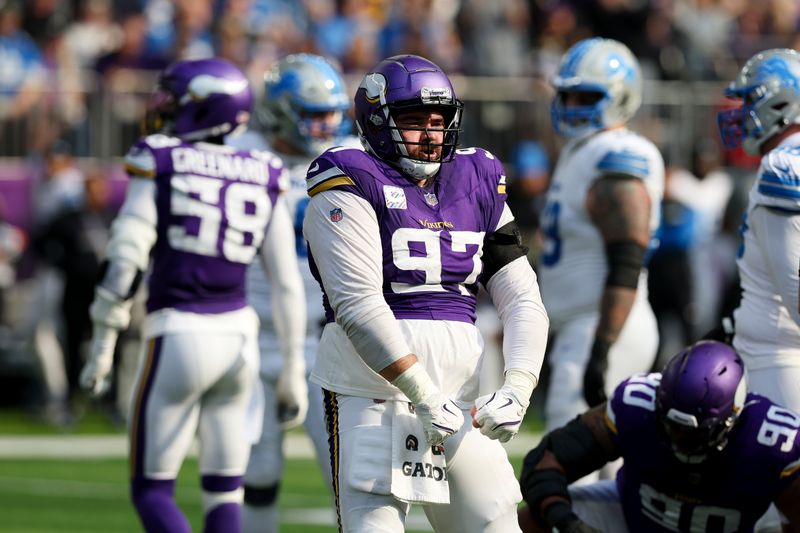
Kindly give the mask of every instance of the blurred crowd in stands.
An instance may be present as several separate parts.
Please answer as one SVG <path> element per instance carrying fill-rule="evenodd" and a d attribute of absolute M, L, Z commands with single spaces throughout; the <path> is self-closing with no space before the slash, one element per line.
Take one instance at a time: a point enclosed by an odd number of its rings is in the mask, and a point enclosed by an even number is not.
<path fill-rule="evenodd" d="M 720 83 L 733 77 L 743 60 L 758 50 L 775 47 L 800 48 L 800 3 L 796 0 L 29 0 L 0 0 L 0 167 L 5 175 L 0 176 L 0 391 L 0 406 L 17 402 L 41 408 L 53 422 L 69 425 L 74 415 L 72 402 L 89 326 L 87 310 L 111 219 L 124 190 L 124 175 L 108 161 L 121 155 L 138 134 L 136 127 L 157 72 L 175 59 L 220 56 L 242 67 L 258 92 L 264 72 L 286 54 L 305 51 L 321 54 L 337 61 L 348 79 L 357 79 L 381 58 L 401 52 L 428 57 L 454 76 L 526 79 L 545 87 L 565 50 L 580 39 L 595 35 L 623 41 L 640 59 L 646 80 Z M 670 161 L 660 250 L 651 263 L 651 298 L 662 319 L 664 353 L 674 353 L 676 344 L 690 343 L 732 306 L 737 285 L 735 264 L 736 230 L 750 181 L 748 171 L 732 170 L 732 162 L 746 169 L 754 162 L 720 151 L 710 122 L 702 130 L 710 133 L 679 159 Z M 510 203 L 525 230 L 535 264 L 537 215 L 556 151 L 549 129 L 528 127 L 523 120 L 523 131 L 494 137 L 510 175 Z M 479 119 L 500 131 L 521 114 L 500 104 L 470 108 L 466 121 Z M 12 163 L 3 155 L 24 159 L 32 178 L 11 181 Z M 18 379 L 29 374 L 31 352 L 37 354 L 35 387 Z M 126 389 L 122 385 L 117 403 L 109 406 L 110 412 L 124 412 Z M 112 109 L 122 128 L 112 124 L 98 110 Z M 678 139 L 685 132 L 665 130 L 661 137 Z M 710 98 L 721 101 L 720 89 Z M 123 362 L 119 374 L 129 374 Z"/>
<path fill-rule="evenodd" d="M 174 59 L 219 56 L 231 60 L 258 82 L 264 71 L 285 54 L 300 51 L 315 52 L 337 60 L 345 73 L 360 75 L 381 58 L 400 52 L 415 53 L 430 58 L 448 72 L 476 76 L 537 76 L 548 80 L 561 54 L 575 41 L 595 34 L 624 42 L 640 59 L 647 79 L 728 80 L 740 62 L 760 48 L 799 46 L 800 4 L 793 0 L 501 0 L 489 1 L 475 0 L 101 0 L 0 0 L 0 115 L 4 122 L 4 137 L 21 117 L 29 116 L 25 141 L 29 149 L 41 151 L 66 129 L 77 140 L 75 148 L 80 155 L 88 155 L 85 127 L 90 99 L 109 91 L 115 94 L 115 112 L 138 117 L 141 104 L 132 93 L 148 91 L 153 82 L 139 71 L 158 71 Z"/>

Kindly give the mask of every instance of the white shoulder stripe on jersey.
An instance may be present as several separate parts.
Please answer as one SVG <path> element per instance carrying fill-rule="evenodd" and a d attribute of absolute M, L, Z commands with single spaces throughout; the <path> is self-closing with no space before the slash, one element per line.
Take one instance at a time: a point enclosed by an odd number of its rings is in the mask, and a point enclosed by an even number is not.
<path fill-rule="evenodd" d="M 323 182 L 334 177 L 345 175 L 345 173 L 338 167 L 335 166 L 313 177 L 307 178 L 307 189 L 311 189 Z"/>
<path fill-rule="evenodd" d="M 156 166 L 156 162 L 151 152 L 147 150 L 143 150 L 136 153 L 129 153 L 125 158 L 125 167 L 130 173 L 138 175 L 146 175 L 151 176 L 155 174 Z"/>

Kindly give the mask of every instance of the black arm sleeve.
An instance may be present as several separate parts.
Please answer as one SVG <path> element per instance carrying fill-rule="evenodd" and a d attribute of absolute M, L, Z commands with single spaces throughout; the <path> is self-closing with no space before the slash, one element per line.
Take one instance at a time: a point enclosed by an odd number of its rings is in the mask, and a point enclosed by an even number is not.
<path fill-rule="evenodd" d="M 608 274 L 606 280 L 606 286 L 611 287 L 622 287 L 636 289 L 638 284 L 639 275 L 643 264 L 646 250 L 645 247 L 631 240 L 620 241 L 607 243 L 605 248 L 608 264 Z"/>
<path fill-rule="evenodd" d="M 511 221 L 484 238 L 483 253 L 483 262 L 484 266 L 480 281 L 485 286 L 491 278 L 495 274 L 506 265 L 516 259 L 527 255 L 529 248 L 523 245 L 521 233 L 515 221 Z"/>

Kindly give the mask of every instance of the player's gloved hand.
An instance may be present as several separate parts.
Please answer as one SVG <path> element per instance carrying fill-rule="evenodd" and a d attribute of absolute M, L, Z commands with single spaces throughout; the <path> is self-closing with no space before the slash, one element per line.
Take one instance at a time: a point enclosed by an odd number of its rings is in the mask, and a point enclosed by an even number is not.
<path fill-rule="evenodd" d="M 535 386 L 535 379 L 533 375 L 524 371 L 511 369 L 506 373 L 504 385 L 493 394 L 481 396 L 476 400 L 473 415 L 473 426 L 479 428 L 482 434 L 505 443 L 512 439 L 517 433 L 530 402 L 530 397 Z"/>
<path fill-rule="evenodd" d="M 89 357 L 82 370 L 79 378 L 80 386 L 90 392 L 92 396 L 99 397 L 106 393 L 110 387 L 115 345 L 118 337 L 118 331 L 103 324 L 94 323 L 92 338 L 90 344 Z"/>
<path fill-rule="evenodd" d="M 277 383 L 278 415 L 281 429 L 286 430 L 300 425 L 304 422 L 308 409 L 308 387 L 306 379 L 306 369 L 304 360 L 297 358 L 285 361 Z"/>
<path fill-rule="evenodd" d="M 391 382 L 406 395 L 414 406 L 416 414 L 422 424 L 426 439 L 429 445 L 438 445 L 457 432 L 463 424 L 464 418 L 460 408 L 451 400 L 444 395 L 433 382 L 424 367 L 420 363 L 416 362 Z"/>
<path fill-rule="evenodd" d="M 606 374 L 608 367 L 608 352 L 610 347 L 610 343 L 599 339 L 595 339 L 585 371 L 583 382 L 583 392 L 584 398 L 589 407 L 593 407 L 606 401 L 605 384 Z"/>
<path fill-rule="evenodd" d="M 455 403 L 440 392 L 438 392 L 423 400 L 414 404 L 416 413 L 422 423 L 428 445 L 439 445 L 459 430 L 463 424 L 464 418 L 461 409 Z"/>

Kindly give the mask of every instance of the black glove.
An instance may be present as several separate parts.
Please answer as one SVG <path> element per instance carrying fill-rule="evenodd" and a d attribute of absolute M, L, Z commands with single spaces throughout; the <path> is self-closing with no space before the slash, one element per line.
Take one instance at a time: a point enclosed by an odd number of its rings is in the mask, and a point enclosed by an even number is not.
<path fill-rule="evenodd" d="M 608 366 L 608 352 L 610 348 L 610 342 L 595 338 L 594 342 L 591 349 L 591 353 L 585 370 L 583 382 L 583 392 L 584 398 L 589 406 L 593 407 L 606 401 L 605 386 L 605 378 Z"/>
<path fill-rule="evenodd" d="M 572 510 L 570 505 L 565 502 L 559 502 L 549 505 L 546 510 L 543 517 L 546 523 L 554 528 L 560 533 L 604 533 L 601 531 L 591 526 L 579 518 Z"/>

